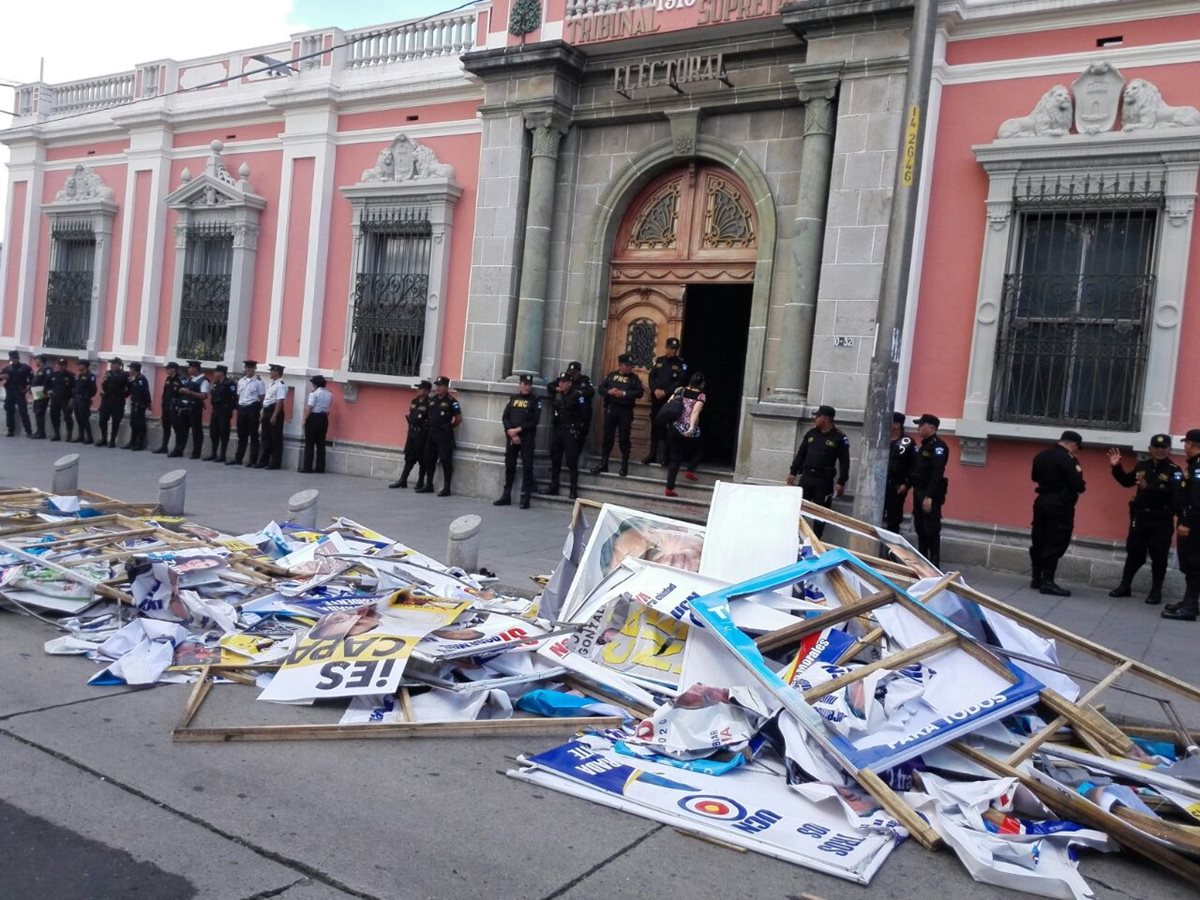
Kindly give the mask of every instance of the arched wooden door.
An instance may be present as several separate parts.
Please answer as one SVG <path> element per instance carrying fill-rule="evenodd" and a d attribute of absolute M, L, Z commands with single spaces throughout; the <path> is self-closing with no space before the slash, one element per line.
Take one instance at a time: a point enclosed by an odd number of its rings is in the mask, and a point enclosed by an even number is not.
<path fill-rule="evenodd" d="M 618 355 L 628 352 L 634 359 L 635 370 L 645 382 L 654 359 L 665 352 L 667 338 L 678 337 L 684 342 L 683 355 L 687 359 L 688 337 L 684 330 L 689 285 L 753 284 L 759 228 L 747 187 L 725 167 L 695 163 L 668 172 L 653 181 L 631 202 L 618 229 L 612 258 L 609 308 L 602 375 L 616 368 Z M 633 424 L 634 459 L 644 456 L 649 440 L 649 391 L 639 403 Z M 705 322 L 720 321 L 709 316 Z"/>

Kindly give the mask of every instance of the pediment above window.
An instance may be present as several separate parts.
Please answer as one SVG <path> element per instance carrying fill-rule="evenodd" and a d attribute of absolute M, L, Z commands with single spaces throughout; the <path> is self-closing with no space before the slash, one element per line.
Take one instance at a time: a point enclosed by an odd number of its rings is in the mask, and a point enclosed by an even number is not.
<path fill-rule="evenodd" d="M 53 218 L 66 216 L 73 217 L 85 217 L 98 216 L 111 218 L 116 212 L 115 194 L 103 181 L 99 175 L 80 163 L 75 168 L 62 189 L 57 192 L 53 201 L 43 205 L 43 210 Z"/>
<path fill-rule="evenodd" d="M 205 210 L 245 208 L 260 210 L 266 206 L 266 200 L 254 192 L 249 182 L 250 168 L 245 162 L 240 166 L 236 178 L 228 171 L 221 156 L 222 142 L 215 139 L 211 145 L 211 151 L 203 172 L 196 177 L 186 168 L 181 172 L 181 185 L 167 196 L 166 202 L 169 207 L 176 209 Z"/>

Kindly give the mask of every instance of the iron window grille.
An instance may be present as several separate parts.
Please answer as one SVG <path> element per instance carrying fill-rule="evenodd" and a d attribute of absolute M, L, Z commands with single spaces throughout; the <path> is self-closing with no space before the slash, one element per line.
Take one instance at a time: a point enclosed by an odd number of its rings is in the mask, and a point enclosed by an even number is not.
<path fill-rule="evenodd" d="M 397 209 L 364 209 L 360 215 L 361 257 L 355 280 L 349 365 L 350 371 L 395 376 L 419 375 L 423 349 L 429 281 L 432 229 L 428 208 L 401 208 Z"/>
<path fill-rule="evenodd" d="M 184 269 L 180 302 L 180 315 L 176 353 L 184 359 L 215 360 L 224 358 L 229 316 L 233 246 L 231 227 L 223 223 L 201 223 L 189 226 L 187 230 Z"/>
<path fill-rule="evenodd" d="M 647 369 L 651 368 L 654 362 L 657 343 L 657 327 L 655 322 L 648 318 L 639 318 L 629 323 L 627 332 L 626 353 L 632 358 L 634 367 Z"/>
<path fill-rule="evenodd" d="M 1134 431 L 1139 429 L 1156 280 L 1154 269 L 1165 184 L 1144 174 L 1103 178 L 1030 177 L 1018 185 L 1013 199 L 1018 219 L 1004 282 L 990 416 L 993 421 Z"/>
<path fill-rule="evenodd" d="M 91 322 L 96 240 L 90 221 L 59 220 L 53 224 L 51 232 L 52 241 L 51 266 L 48 275 L 42 346 L 66 350 L 85 351 Z"/>

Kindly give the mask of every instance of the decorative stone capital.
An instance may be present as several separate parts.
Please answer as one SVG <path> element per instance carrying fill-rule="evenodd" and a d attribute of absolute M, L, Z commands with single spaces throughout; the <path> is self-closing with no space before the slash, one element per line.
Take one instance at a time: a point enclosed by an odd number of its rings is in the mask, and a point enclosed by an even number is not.
<path fill-rule="evenodd" d="M 815 97 L 805 102 L 804 133 L 805 138 L 814 135 L 832 135 L 834 130 L 834 112 L 831 100 L 823 97 Z"/>
<path fill-rule="evenodd" d="M 187 222 L 177 222 L 173 229 L 176 249 L 180 250 L 185 249 L 187 245 L 188 227 Z"/>
<path fill-rule="evenodd" d="M 258 225 L 248 222 L 236 222 L 231 226 L 232 236 L 232 245 L 234 249 L 240 249 L 256 251 L 259 229 Z"/>
<path fill-rule="evenodd" d="M 562 132 L 552 125 L 540 125 L 533 128 L 533 141 L 531 155 L 537 157 L 557 158 L 559 145 L 562 137 Z"/>

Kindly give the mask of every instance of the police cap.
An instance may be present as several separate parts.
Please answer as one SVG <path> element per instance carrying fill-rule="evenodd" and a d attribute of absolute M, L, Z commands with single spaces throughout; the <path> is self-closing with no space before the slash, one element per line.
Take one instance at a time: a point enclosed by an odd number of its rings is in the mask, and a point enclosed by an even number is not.
<path fill-rule="evenodd" d="M 108 361 L 111 364 L 120 365 L 124 365 L 123 360 L 118 357 L 114 357 Z"/>
<path fill-rule="evenodd" d="M 813 417 L 820 416 L 826 416 L 831 419 L 836 419 L 836 409 L 829 405 L 821 405 L 817 407 Z"/>
<path fill-rule="evenodd" d="M 1078 445 L 1082 445 L 1083 439 L 1079 433 L 1073 430 L 1066 430 L 1062 432 L 1059 440 L 1064 441 L 1073 442 Z"/>
<path fill-rule="evenodd" d="M 326 384 L 326 380 L 323 375 L 318 374 L 310 377 L 310 383 L 319 388 L 323 388 Z"/>
<path fill-rule="evenodd" d="M 200 360 L 187 360 L 187 365 L 189 368 L 194 367 L 198 369 L 202 368 Z"/>
<path fill-rule="evenodd" d="M 532 384 L 533 380 L 532 376 L 528 374 L 521 374 L 518 380 L 520 384 Z"/>
<path fill-rule="evenodd" d="M 1153 449 L 1156 448 L 1170 448 L 1172 443 L 1170 435 L 1161 433 L 1153 436 L 1150 440 L 1149 446 Z"/>
<path fill-rule="evenodd" d="M 633 358 L 630 354 L 624 353 L 626 354 L 620 354 L 618 358 L 618 363 L 624 365 L 633 365 Z"/>
<path fill-rule="evenodd" d="M 141 373 L 142 369 L 142 362 L 132 361 L 128 367 L 133 371 Z"/>
<path fill-rule="evenodd" d="M 914 420 L 914 424 L 918 425 L 929 424 L 935 428 L 940 428 L 940 418 L 935 415 L 926 413 Z"/>
<path fill-rule="evenodd" d="M 905 415 L 900 412 L 894 412 L 892 415 L 892 420 L 893 424 L 904 424 L 905 420 Z"/>
<path fill-rule="evenodd" d="M 66 357 L 59 357 L 57 360 L 57 364 L 62 365 L 66 365 L 71 361 Z"/>
<path fill-rule="evenodd" d="M 217 372 L 224 373 L 222 374 L 228 373 L 228 366 L 224 364 L 219 364 L 214 367 L 214 371 Z"/>
<path fill-rule="evenodd" d="M 449 386 L 451 382 L 448 376 L 443 375 L 437 377 L 434 382 L 435 386 Z"/>
<path fill-rule="evenodd" d="M 42 353 L 37 356 L 36 359 L 43 363 L 48 362 L 52 357 L 48 354 Z"/>
<path fill-rule="evenodd" d="M 16 350 L 10 350 L 8 353 L 8 358 L 11 360 L 20 360 L 20 353 Z"/>
<path fill-rule="evenodd" d="M 431 389 L 432 385 L 428 380 L 422 379 L 415 387 L 415 389 L 420 390 L 427 390 Z"/>
<path fill-rule="evenodd" d="M 568 364 L 566 371 L 569 372 L 581 372 L 582 368 L 582 364 L 578 361 L 573 361 Z"/>
<path fill-rule="evenodd" d="M 243 368 L 257 368 L 258 362 L 254 360 L 248 359 L 243 361 Z"/>
<path fill-rule="evenodd" d="M 180 365 L 176 362 L 173 361 L 166 363 L 165 368 L 171 370 L 178 370 L 179 366 Z"/>
<path fill-rule="evenodd" d="M 1186 433 L 1185 438 L 1186 441 L 1191 443 L 1200 444 L 1200 428 L 1195 429 L 1191 429 Z"/>
<path fill-rule="evenodd" d="M 680 345 L 680 340 L 676 337 L 671 337 L 666 340 L 666 347 L 669 349 L 679 349 Z"/>
<path fill-rule="evenodd" d="M 270 364 L 269 369 L 272 372 L 280 374 L 284 373 L 284 366 L 277 364 Z"/>

